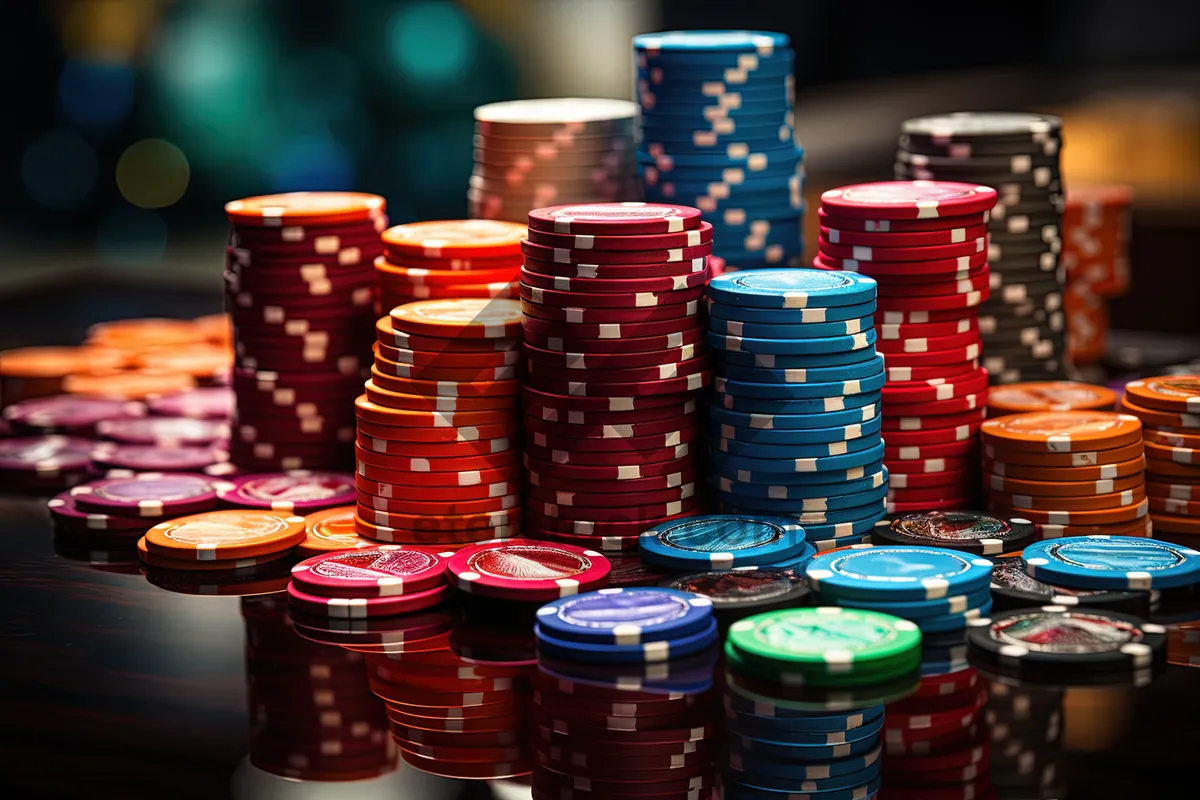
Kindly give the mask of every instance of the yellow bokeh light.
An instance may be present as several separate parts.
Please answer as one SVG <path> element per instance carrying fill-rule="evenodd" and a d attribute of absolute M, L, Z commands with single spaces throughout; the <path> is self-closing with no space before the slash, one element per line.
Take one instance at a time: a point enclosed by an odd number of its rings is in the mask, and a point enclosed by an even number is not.
<path fill-rule="evenodd" d="M 175 204 L 186 192 L 190 179 L 190 165 L 183 151 L 170 142 L 160 139 L 145 139 L 131 145 L 121 156 L 116 167 L 116 181 L 122 196 L 132 205 L 146 209 L 163 208 Z"/>

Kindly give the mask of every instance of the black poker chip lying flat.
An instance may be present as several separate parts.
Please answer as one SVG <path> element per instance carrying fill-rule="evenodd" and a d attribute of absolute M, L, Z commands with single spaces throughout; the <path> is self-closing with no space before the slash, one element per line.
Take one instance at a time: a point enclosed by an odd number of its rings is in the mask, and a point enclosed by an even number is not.
<path fill-rule="evenodd" d="M 1056 586 L 1034 578 L 1028 575 L 1023 557 L 1017 556 L 1007 556 L 994 559 L 991 589 L 994 607 L 997 611 L 1048 605 L 1093 607 L 1125 612 L 1144 613 L 1159 600 L 1160 591 L 1111 590 L 1087 590 Z"/>
<path fill-rule="evenodd" d="M 1019 519 L 1007 519 L 981 511 L 938 511 L 906 515 L 877 522 L 872 533 L 872 540 L 878 544 L 892 544 L 940 547 L 991 556 L 1021 550 L 1037 538 L 1036 527 L 1030 522 Z"/>

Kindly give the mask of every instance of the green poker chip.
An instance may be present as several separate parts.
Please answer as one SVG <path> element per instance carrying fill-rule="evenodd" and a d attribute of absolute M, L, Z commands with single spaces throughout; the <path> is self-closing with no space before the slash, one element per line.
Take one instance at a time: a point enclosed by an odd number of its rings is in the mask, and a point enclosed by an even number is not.
<path fill-rule="evenodd" d="M 919 662 L 921 631 L 913 622 L 890 615 L 869 610 L 828 606 L 776 610 L 748 617 L 731 624 L 728 634 L 728 644 L 745 662 L 756 664 L 759 668 L 832 675 L 866 674 L 879 671 L 886 672 L 915 655 Z"/>
<path fill-rule="evenodd" d="M 783 665 L 779 662 L 765 663 L 748 659 L 733 646 L 732 642 L 727 642 L 725 648 L 726 663 L 729 670 L 751 678 L 785 687 L 834 688 L 849 688 L 873 685 L 888 682 L 909 674 L 919 669 L 921 661 L 920 648 L 885 661 L 871 662 L 871 669 L 858 668 L 851 671 L 830 668 L 824 664 L 815 667 Z"/>

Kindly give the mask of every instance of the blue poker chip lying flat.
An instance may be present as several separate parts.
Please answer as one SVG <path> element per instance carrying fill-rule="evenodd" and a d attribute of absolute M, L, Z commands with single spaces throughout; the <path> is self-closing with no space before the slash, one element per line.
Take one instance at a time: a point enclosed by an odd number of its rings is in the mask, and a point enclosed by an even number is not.
<path fill-rule="evenodd" d="M 758 513 L 788 515 L 801 513 L 845 509 L 871 505 L 877 501 L 882 502 L 886 496 L 888 489 L 886 483 L 853 491 L 843 485 L 836 485 L 830 488 L 827 493 L 817 497 L 780 499 L 757 497 L 740 492 L 740 487 L 735 487 L 727 491 L 721 491 L 721 501 Z"/>
<path fill-rule="evenodd" d="M 877 460 L 867 464 L 850 468 L 823 472 L 767 473 L 755 474 L 735 469 L 715 469 L 711 478 L 722 491 L 733 491 L 736 486 L 748 483 L 770 486 L 827 486 L 857 479 L 872 475 L 883 469 L 882 455 Z M 823 492 L 823 496 L 836 492 L 836 488 L 828 492 Z"/>
<path fill-rule="evenodd" d="M 1147 538 L 1119 536 L 1084 536 L 1045 540 L 1030 545 L 1022 552 L 1028 575 L 1049 583 L 1080 589 L 1118 589 L 1141 590 L 1177 588 L 1200 583 L 1200 551 L 1165 541 Z"/>
<path fill-rule="evenodd" d="M 914 621 L 924 618 L 934 618 L 963 613 L 971 609 L 978 608 L 991 600 L 990 587 L 963 595 L 956 595 L 929 600 L 893 601 L 844 600 L 845 605 L 890 614 Z"/>
<path fill-rule="evenodd" d="M 880 441 L 879 430 L 869 430 L 858 438 L 833 442 L 791 443 L 778 443 L 746 442 L 719 436 L 718 431 L 713 429 L 710 443 L 714 456 L 718 453 L 733 456 L 770 459 L 783 458 L 820 458 L 866 450 L 877 445 Z"/>
<path fill-rule="evenodd" d="M 728 320 L 765 325 L 780 325 L 793 326 L 826 323 L 866 317 L 875 314 L 877 304 L 874 298 L 848 305 L 824 307 L 790 308 L 767 308 L 733 305 L 710 298 L 708 305 L 710 316 Z"/>
<path fill-rule="evenodd" d="M 672 640 L 660 640 L 631 645 L 607 644 L 559 639 L 550 635 L 539 625 L 534 628 L 539 651 L 555 658 L 602 664 L 655 664 L 669 661 L 698 653 L 716 644 L 718 637 L 718 627 L 716 619 L 710 616 L 707 625 L 700 630 Z"/>
<path fill-rule="evenodd" d="M 708 320 L 708 326 L 710 330 L 723 336 L 744 337 L 766 339 L 791 339 L 827 338 L 851 335 L 873 329 L 874 317 L 870 316 L 822 323 L 813 323 L 789 325 L 774 323 L 758 323 L 724 319 L 710 316 Z"/>
<path fill-rule="evenodd" d="M 883 746 L 878 746 L 864 755 L 826 761 L 808 762 L 796 762 L 780 759 L 762 758 L 736 753 L 729 753 L 729 768 L 748 774 L 760 774 L 777 777 L 785 777 L 802 780 L 807 780 L 844 775 L 860 771 L 879 760 Z"/>
<path fill-rule="evenodd" d="M 791 42 L 787 34 L 764 31 L 736 30 L 713 30 L 699 29 L 659 32 L 640 34 L 633 37 L 633 46 L 636 52 L 644 51 L 668 57 L 675 54 L 684 55 L 714 54 L 733 55 L 744 53 L 754 53 L 763 58 L 783 53 Z"/>
<path fill-rule="evenodd" d="M 714 390 L 718 393 L 741 397 L 784 400 L 821 398 L 874 392 L 880 390 L 886 382 L 886 373 L 882 370 L 865 378 L 833 382 L 778 384 L 740 381 L 722 377 L 714 377 Z M 725 407 L 730 407 L 722 401 Z"/>
<path fill-rule="evenodd" d="M 638 544 L 643 561 L 675 569 L 693 571 L 767 565 L 799 557 L 809 549 L 803 528 L 792 519 L 762 515 L 708 515 L 675 520 L 656 526 L 641 535 Z"/>
<path fill-rule="evenodd" d="M 603 589 L 562 598 L 543 605 L 537 612 L 537 622 L 550 635 L 558 639 L 628 646 L 661 640 L 672 640 L 704 630 L 712 616 L 712 602 L 708 598 L 688 592 L 652 587 L 632 587 Z"/>
<path fill-rule="evenodd" d="M 887 546 L 827 554 L 816 557 L 805 572 L 815 591 L 828 599 L 864 600 L 878 602 L 892 600 L 901 601 L 926 600 L 974 592 L 989 587 L 993 564 L 988 558 L 940 548 L 897 546 Z"/>
<path fill-rule="evenodd" d="M 730 273 L 711 279 L 708 295 L 718 302 L 734 305 L 778 309 L 789 309 L 853 305 L 875 300 L 878 285 L 872 278 L 855 273 L 833 271 L 780 269 L 746 273 Z"/>
<path fill-rule="evenodd" d="M 868 406 L 876 406 L 882 399 L 880 389 L 856 394 L 827 396 L 786 400 L 761 400 L 753 398 L 741 398 L 731 395 L 721 395 L 717 402 L 709 407 L 712 412 L 719 412 L 722 423 L 749 427 L 772 428 L 785 428 L 826 427 L 831 425 L 821 418 L 821 414 L 827 412 L 832 413 L 838 409 L 861 409 Z M 869 415 L 879 414 L 879 408 L 873 408 Z"/>
<path fill-rule="evenodd" d="M 876 501 L 857 506 L 836 510 L 809 512 L 792 512 L 786 515 L 803 526 L 814 525 L 829 525 L 852 524 L 856 521 L 886 510 L 886 502 L 881 498 Z M 754 513 L 754 509 L 742 507 L 733 503 L 723 502 L 720 505 L 721 510 L 729 513 L 750 514 Z"/>
<path fill-rule="evenodd" d="M 884 358 L 874 352 L 872 347 L 855 352 L 855 358 L 848 363 L 831 366 L 818 366 L 783 368 L 759 366 L 748 367 L 725 362 L 725 351 L 718 349 L 714 352 L 714 368 L 720 376 L 730 380 L 749 383 L 792 384 L 842 382 L 867 379 L 884 370 Z M 709 332 L 710 344 L 716 335 Z M 731 337 L 720 337 L 727 341 Z M 809 341 L 826 341 L 822 340 L 804 340 Z"/>
<path fill-rule="evenodd" d="M 801 711 L 773 704 L 754 701 L 734 692 L 724 694 L 723 704 L 726 714 L 736 714 L 742 719 L 780 731 L 789 730 L 815 732 L 843 732 L 857 729 L 881 716 L 884 712 L 884 707 L 879 705 L 844 713 L 825 713 Z"/>
<path fill-rule="evenodd" d="M 749 786 L 778 793 L 787 793 L 794 796 L 808 794 L 822 797 L 842 791 L 853 791 L 880 779 L 881 765 L 878 760 L 864 769 L 856 772 L 816 779 L 807 779 L 794 776 L 783 776 L 772 774 L 745 772 L 730 769 L 726 774 L 727 780 L 734 785 Z"/>
<path fill-rule="evenodd" d="M 792 502 L 794 508 L 805 510 L 811 505 L 818 505 L 828 497 L 837 493 L 856 494 L 887 486 L 889 475 L 885 467 L 881 468 L 864 476 L 835 484 L 791 485 L 775 485 L 753 484 L 729 480 L 719 480 L 715 483 L 717 491 L 734 494 L 740 498 L 751 501 L 752 506 L 757 507 L 758 501 L 781 502 Z M 814 504 L 805 504 L 809 500 L 813 500 Z"/>
<path fill-rule="evenodd" d="M 755 441 L 758 434 L 777 434 L 781 436 L 802 435 L 806 430 L 845 427 L 868 422 L 878 416 L 881 394 L 865 394 L 843 397 L 793 401 L 787 413 L 758 413 L 738 412 L 716 407 L 709 407 L 710 420 L 724 431 L 732 431 L 722 435 L 747 441 Z"/>
<path fill-rule="evenodd" d="M 992 612 L 994 602 L 989 598 L 982 605 L 960 614 L 954 614 L 933 618 L 922 618 L 914 621 L 922 631 L 932 634 L 964 630 L 976 620 L 986 620 Z"/>
<path fill-rule="evenodd" d="M 881 460 L 884 452 L 884 444 L 880 440 L 877 444 L 865 450 L 839 455 L 820 457 L 788 458 L 762 458 L 734 456 L 718 452 L 712 453 L 712 460 L 715 468 L 720 471 L 747 471 L 750 475 L 749 482 L 762 482 L 754 476 L 832 471 L 840 471 L 862 466 Z"/>

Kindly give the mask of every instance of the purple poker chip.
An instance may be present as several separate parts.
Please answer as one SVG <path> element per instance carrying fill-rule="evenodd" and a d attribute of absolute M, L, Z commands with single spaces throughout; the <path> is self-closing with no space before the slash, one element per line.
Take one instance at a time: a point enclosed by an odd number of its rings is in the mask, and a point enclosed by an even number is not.
<path fill-rule="evenodd" d="M 292 470 L 290 471 L 256 474 L 234 479 L 219 491 L 220 500 L 233 507 L 271 510 L 285 512 L 306 512 L 355 503 L 358 499 L 354 474 L 328 471 Z"/>
<path fill-rule="evenodd" d="M 454 589 L 447 583 L 409 594 L 380 597 L 333 597 L 313 595 L 303 591 L 292 581 L 287 588 L 290 604 L 304 613 L 323 618 L 336 619 L 357 619 L 411 613 L 440 605 Z"/>
<path fill-rule="evenodd" d="M 69 394 L 37 398 L 23 401 L 4 409 L 4 418 L 18 431 L 27 431 L 33 433 L 67 433 L 90 434 L 98 423 L 103 421 L 144 417 L 147 412 L 146 406 L 140 402 Z"/>
<path fill-rule="evenodd" d="M 139 537 L 146 532 L 148 525 L 145 521 L 136 517 L 123 517 L 100 513 L 91 513 L 80 510 L 69 492 L 62 492 L 50 500 L 47 505 L 57 528 L 77 534 L 133 534 Z"/>
<path fill-rule="evenodd" d="M 375 547 L 322 554 L 302 561 L 292 569 L 292 580 L 301 589 L 309 594 L 327 597 L 360 597 L 369 598 L 405 595 L 430 589 L 445 582 L 445 568 L 443 555 L 404 546 L 385 545 Z"/>
<path fill-rule="evenodd" d="M 100 470 L 130 470 L 134 472 L 199 472 L 210 466 L 229 461 L 229 454 L 226 450 L 207 446 L 168 446 L 153 444 L 123 444 L 111 442 L 100 442 L 93 453 L 93 466 Z"/>
<path fill-rule="evenodd" d="M 11 472 L 34 478 L 54 479 L 72 473 L 81 473 L 90 466 L 94 441 L 77 437 L 54 435 L 12 438 L 0 440 L 0 471 Z"/>
<path fill-rule="evenodd" d="M 97 435 L 117 442 L 133 444 L 185 445 L 204 445 L 228 439 L 230 431 L 228 424 L 216 421 L 183 417 L 149 417 L 103 421 L 96 424 Z"/>
<path fill-rule="evenodd" d="M 235 392 L 229 386 L 207 386 L 162 396 L 149 401 L 150 410 L 157 415 L 172 417 L 183 417 L 210 420 L 227 420 L 233 415 L 236 404 Z"/>
<path fill-rule="evenodd" d="M 72 489 L 71 495 L 80 511 L 105 513 L 117 516 L 155 518 L 172 517 L 209 511 L 216 508 L 219 490 L 227 485 L 208 477 L 187 474 L 143 473 L 131 477 L 98 480 Z"/>

